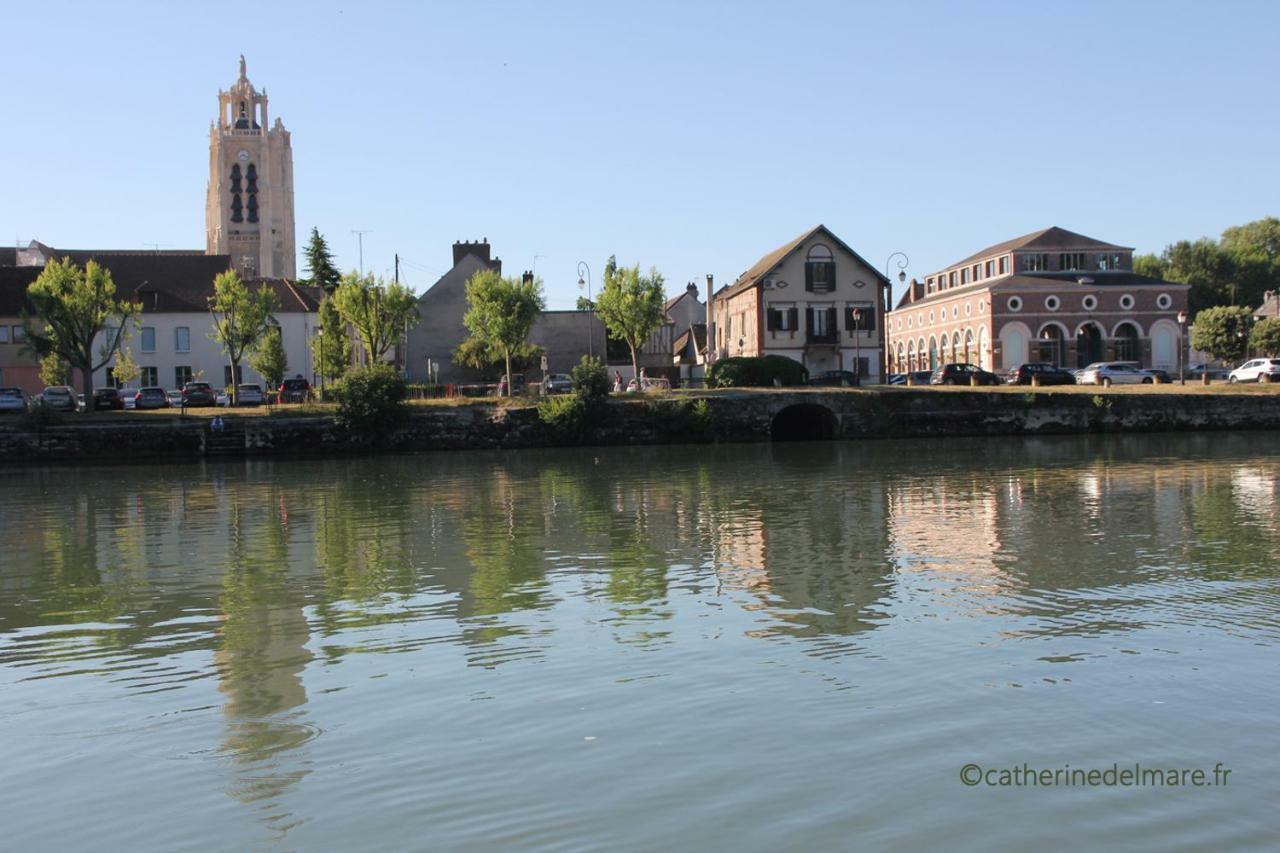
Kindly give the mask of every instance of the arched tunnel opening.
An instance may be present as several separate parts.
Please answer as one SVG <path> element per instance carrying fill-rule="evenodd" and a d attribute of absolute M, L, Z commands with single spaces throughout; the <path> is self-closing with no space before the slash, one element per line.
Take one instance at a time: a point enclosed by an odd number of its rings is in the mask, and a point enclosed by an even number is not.
<path fill-rule="evenodd" d="M 837 422 L 835 414 L 825 406 L 809 403 L 804 403 L 785 407 L 775 415 L 771 423 L 771 437 L 773 441 L 801 441 L 830 440 L 835 438 L 837 430 Z"/>

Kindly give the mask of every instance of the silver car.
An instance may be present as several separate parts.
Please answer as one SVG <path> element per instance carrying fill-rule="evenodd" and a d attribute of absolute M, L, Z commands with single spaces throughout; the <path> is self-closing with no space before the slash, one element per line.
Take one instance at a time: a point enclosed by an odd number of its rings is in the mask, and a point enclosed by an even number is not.
<path fill-rule="evenodd" d="M 43 389 L 36 399 L 40 404 L 53 410 L 73 412 L 78 410 L 78 401 L 76 392 L 70 386 L 50 386 Z"/>
<path fill-rule="evenodd" d="M 1153 377 L 1142 372 L 1140 368 L 1131 362 L 1101 362 L 1088 365 L 1077 376 L 1077 384 L 1090 384 L 1108 387 L 1114 384 L 1153 384 Z"/>
<path fill-rule="evenodd" d="M 256 384 L 240 384 L 236 386 L 236 404 L 240 406 L 260 406 L 265 404 L 265 396 L 260 385 Z"/>
<path fill-rule="evenodd" d="M 24 412 L 27 407 L 25 393 L 19 388 L 10 387 L 0 388 L 0 413 L 19 412 Z"/>

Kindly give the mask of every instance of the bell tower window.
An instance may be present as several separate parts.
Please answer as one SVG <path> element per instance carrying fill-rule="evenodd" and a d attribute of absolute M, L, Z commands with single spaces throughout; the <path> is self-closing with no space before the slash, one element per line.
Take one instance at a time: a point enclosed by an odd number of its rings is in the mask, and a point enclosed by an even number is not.
<path fill-rule="evenodd" d="M 250 163 L 246 169 L 247 193 L 248 222 L 255 223 L 259 221 L 258 217 L 257 186 L 257 173 L 255 164 Z"/>

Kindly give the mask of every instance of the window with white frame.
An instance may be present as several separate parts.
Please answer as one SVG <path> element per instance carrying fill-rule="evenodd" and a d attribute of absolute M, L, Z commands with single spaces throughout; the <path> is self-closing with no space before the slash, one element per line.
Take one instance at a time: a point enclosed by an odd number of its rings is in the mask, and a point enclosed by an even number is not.
<path fill-rule="evenodd" d="M 142 327 L 140 333 L 140 350 L 145 353 L 155 352 L 156 344 L 155 327 Z"/>
<path fill-rule="evenodd" d="M 189 327 L 176 327 L 174 331 L 174 340 L 175 352 L 190 352 L 190 331 Z"/>
<path fill-rule="evenodd" d="M 10 342 L 9 329 L 8 325 L 0 325 L 0 344 L 6 344 Z"/>
<path fill-rule="evenodd" d="M 140 382 L 142 387 L 149 387 L 158 386 L 158 369 L 153 366 L 147 366 L 140 369 Z"/>

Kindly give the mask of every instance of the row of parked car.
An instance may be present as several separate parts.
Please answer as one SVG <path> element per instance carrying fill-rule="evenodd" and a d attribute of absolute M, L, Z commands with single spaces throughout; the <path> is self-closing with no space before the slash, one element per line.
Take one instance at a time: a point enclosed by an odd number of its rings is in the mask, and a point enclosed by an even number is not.
<path fill-rule="evenodd" d="M 1068 370 L 1049 363 L 1033 362 L 1013 367 L 1002 376 L 968 363 L 945 364 L 931 371 L 917 371 L 910 374 L 897 374 L 889 376 L 889 384 L 906 384 L 909 375 L 913 384 L 950 385 L 1030 385 L 1036 382 L 1041 386 L 1082 384 L 1108 387 L 1121 384 L 1136 384 L 1171 383 L 1175 377 L 1163 369 L 1145 368 L 1134 362 L 1096 362 L 1078 370 Z M 1280 358 L 1261 358 L 1251 360 L 1228 372 L 1225 377 L 1229 383 L 1248 382 L 1280 382 Z M 1200 380 L 1209 372 L 1210 378 L 1218 378 L 1212 368 L 1198 363 L 1185 371 L 1188 378 Z"/>
<path fill-rule="evenodd" d="M 94 389 L 92 403 L 93 410 L 153 409 L 185 407 L 230 406 L 230 395 L 226 389 L 215 389 L 207 382 L 193 381 L 176 390 L 166 390 L 158 386 L 125 390 L 108 387 Z M 88 404 L 83 395 L 68 386 L 49 386 L 29 399 L 20 388 L 0 388 L 0 413 L 26 410 L 29 405 L 40 405 L 56 411 L 82 411 Z M 247 383 L 236 386 L 236 403 L 242 406 L 258 406 L 274 402 L 293 403 L 308 402 L 312 397 L 312 387 L 303 377 L 284 380 L 276 391 L 267 393 L 259 384 Z"/>

